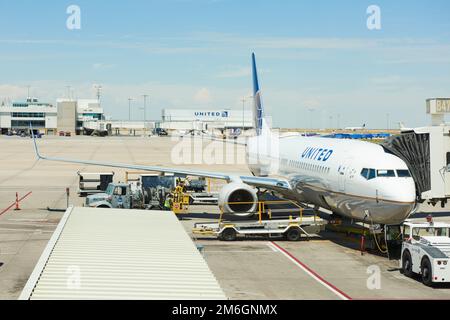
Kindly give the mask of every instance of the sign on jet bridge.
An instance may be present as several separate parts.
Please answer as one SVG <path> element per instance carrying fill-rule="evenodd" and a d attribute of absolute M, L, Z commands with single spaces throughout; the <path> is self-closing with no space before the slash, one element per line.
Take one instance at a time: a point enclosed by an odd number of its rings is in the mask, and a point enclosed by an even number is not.
<path fill-rule="evenodd" d="M 437 114 L 450 113 L 450 101 L 449 97 L 444 99 L 428 99 L 427 102 L 427 113 L 430 114 Z"/>

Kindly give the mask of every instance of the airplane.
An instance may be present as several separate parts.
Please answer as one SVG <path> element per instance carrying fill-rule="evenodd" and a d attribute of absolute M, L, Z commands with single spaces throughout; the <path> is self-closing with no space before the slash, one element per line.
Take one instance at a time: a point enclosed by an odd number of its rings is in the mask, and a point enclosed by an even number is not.
<path fill-rule="evenodd" d="M 286 199 L 290 199 L 302 203 L 313 205 L 315 209 L 324 208 L 337 215 L 381 225 L 394 225 L 402 223 L 416 208 L 416 195 L 415 184 L 405 162 L 387 151 L 380 145 L 362 141 L 295 135 L 280 137 L 269 127 L 265 117 L 257 73 L 255 54 L 252 53 L 253 96 L 253 112 L 256 135 L 246 139 L 245 148 L 248 167 L 252 175 L 247 175 L 134 164 L 126 164 L 89 160 L 78 160 L 40 155 L 35 138 L 34 147 L 38 159 L 92 165 L 123 168 L 142 171 L 154 171 L 184 175 L 204 177 L 223 180 L 227 182 L 219 194 L 219 205 L 224 212 L 241 216 L 247 216 L 255 213 L 258 205 L 258 190 L 267 190 Z"/>
<path fill-rule="evenodd" d="M 355 131 L 364 130 L 366 126 L 366 124 L 364 124 L 360 127 L 347 127 L 343 130 Z"/>

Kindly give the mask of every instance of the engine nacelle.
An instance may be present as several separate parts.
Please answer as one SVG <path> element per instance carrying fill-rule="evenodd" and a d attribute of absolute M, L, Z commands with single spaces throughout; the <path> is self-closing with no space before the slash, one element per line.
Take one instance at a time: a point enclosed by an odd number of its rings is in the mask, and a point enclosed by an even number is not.
<path fill-rule="evenodd" d="M 237 182 L 233 182 L 228 184 L 223 187 L 219 194 L 218 201 L 219 206 L 223 211 L 225 213 L 231 213 L 238 216 L 248 216 L 252 215 L 257 211 L 258 199 L 256 190 L 250 186 L 246 184 Z"/>

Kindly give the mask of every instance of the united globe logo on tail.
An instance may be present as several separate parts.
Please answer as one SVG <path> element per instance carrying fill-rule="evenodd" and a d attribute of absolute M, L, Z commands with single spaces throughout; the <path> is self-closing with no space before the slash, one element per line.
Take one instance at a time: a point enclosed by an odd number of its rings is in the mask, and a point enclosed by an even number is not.
<path fill-rule="evenodd" d="M 256 117 L 255 122 L 257 135 L 260 135 L 262 131 L 263 123 L 263 110 L 261 104 L 261 98 L 259 90 L 255 95 L 255 99 L 254 97 L 255 103 L 255 111 Z"/>
<path fill-rule="evenodd" d="M 252 68 L 253 86 L 254 108 L 254 118 L 256 133 L 257 135 L 261 135 L 263 126 L 263 122 L 264 114 L 263 110 L 260 90 L 259 86 L 255 55 L 256 54 L 252 53 Z"/>

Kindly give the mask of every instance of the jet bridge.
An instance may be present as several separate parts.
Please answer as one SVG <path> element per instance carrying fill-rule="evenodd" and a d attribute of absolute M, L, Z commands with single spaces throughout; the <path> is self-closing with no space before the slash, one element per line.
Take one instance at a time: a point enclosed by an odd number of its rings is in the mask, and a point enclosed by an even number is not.
<path fill-rule="evenodd" d="M 444 115 L 450 112 L 450 99 L 437 98 L 439 99 L 427 99 L 427 113 L 431 115 L 432 122 L 432 126 L 419 128 L 403 129 L 401 134 L 387 139 L 382 145 L 387 151 L 392 153 L 404 160 L 407 164 L 416 183 L 417 199 L 420 203 L 427 201 L 434 205 L 440 202 L 443 208 L 450 197 L 450 126 L 444 123 Z"/>

